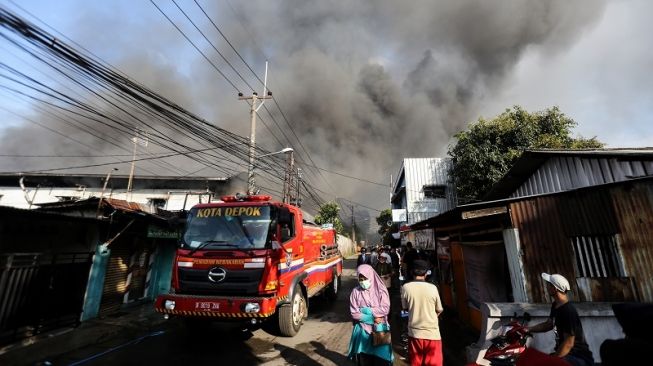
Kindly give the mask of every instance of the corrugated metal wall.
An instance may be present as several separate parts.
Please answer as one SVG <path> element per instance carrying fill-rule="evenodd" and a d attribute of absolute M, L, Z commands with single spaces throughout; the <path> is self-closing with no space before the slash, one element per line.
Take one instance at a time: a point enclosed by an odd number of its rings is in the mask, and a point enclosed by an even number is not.
<path fill-rule="evenodd" d="M 530 301 L 541 302 L 547 301 L 540 276 L 541 272 L 560 273 L 570 280 L 572 290 L 577 296 L 580 292 L 575 280 L 578 275 L 575 262 L 575 254 L 571 241 L 573 237 L 586 236 L 614 236 L 618 240 L 626 275 L 632 277 L 641 301 L 653 301 L 653 181 L 649 180 L 608 187 L 599 187 L 595 189 L 571 192 L 566 194 L 526 199 L 509 204 L 514 227 L 519 229 L 527 291 Z M 601 289 L 606 297 L 617 297 L 621 295 L 617 288 L 612 292 L 607 289 Z M 606 298 L 602 301 L 620 301 L 617 299 Z"/>
<path fill-rule="evenodd" d="M 559 198 L 554 196 L 542 197 L 515 202 L 510 205 L 511 215 L 514 226 L 519 230 L 521 245 L 526 291 L 531 302 L 548 302 L 540 276 L 541 272 L 558 273 L 570 279 L 573 292 L 578 292 L 575 283 L 571 278 L 575 278 L 574 269 L 574 254 L 567 238 L 563 230 L 563 221 L 558 208 Z"/>
<path fill-rule="evenodd" d="M 453 208 L 456 206 L 456 201 L 455 188 L 449 181 L 448 174 L 452 167 L 452 163 L 450 159 L 442 158 L 408 158 L 403 160 L 404 168 L 404 181 L 406 185 L 406 191 L 408 218 L 408 224 L 412 224 L 440 214 Z M 423 185 L 446 185 L 445 198 L 424 198 Z"/>
<path fill-rule="evenodd" d="M 596 158 L 568 157 L 551 157 L 526 181 L 510 196 L 514 198 L 546 193 L 559 192 L 589 186 L 622 181 L 635 177 L 640 177 L 653 174 L 653 161 L 629 161 L 612 158 Z"/>
<path fill-rule="evenodd" d="M 611 190 L 613 207 L 619 220 L 618 229 L 620 233 L 620 245 L 627 275 L 635 278 L 635 283 L 642 301 L 653 302 L 653 183 L 637 184 L 616 187 Z"/>

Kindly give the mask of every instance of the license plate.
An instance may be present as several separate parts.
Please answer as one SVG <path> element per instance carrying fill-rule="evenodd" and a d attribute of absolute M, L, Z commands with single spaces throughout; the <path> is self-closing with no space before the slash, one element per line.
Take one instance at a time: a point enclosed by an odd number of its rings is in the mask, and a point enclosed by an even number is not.
<path fill-rule="evenodd" d="M 221 305 L 217 302 L 196 302 L 195 305 L 195 310 L 202 311 L 218 311 L 219 309 L 219 305 Z"/>

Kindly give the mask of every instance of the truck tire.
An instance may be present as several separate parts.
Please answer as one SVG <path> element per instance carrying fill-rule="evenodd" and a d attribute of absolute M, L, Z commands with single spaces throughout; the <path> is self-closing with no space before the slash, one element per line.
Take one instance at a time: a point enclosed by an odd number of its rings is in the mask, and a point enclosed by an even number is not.
<path fill-rule="evenodd" d="M 327 287 L 325 291 L 325 296 L 328 300 L 332 301 L 336 300 L 340 291 L 341 281 L 341 276 L 338 275 L 336 270 L 334 268 L 332 276 L 332 281 Z"/>
<path fill-rule="evenodd" d="M 279 328 L 281 335 L 289 337 L 295 336 L 300 329 L 303 322 L 307 315 L 307 304 L 302 291 L 299 285 L 296 285 L 290 304 L 285 304 L 280 306 L 278 314 L 279 316 Z"/>

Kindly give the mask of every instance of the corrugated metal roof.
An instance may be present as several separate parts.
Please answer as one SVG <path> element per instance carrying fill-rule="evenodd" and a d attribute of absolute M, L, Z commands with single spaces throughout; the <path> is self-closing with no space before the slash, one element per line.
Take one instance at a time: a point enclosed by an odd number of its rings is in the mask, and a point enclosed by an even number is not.
<path fill-rule="evenodd" d="M 140 214 L 163 220 L 174 215 L 174 213 L 172 212 L 159 209 L 147 205 L 111 198 L 102 198 L 102 206 L 109 206 L 116 210 L 124 212 Z M 72 210 L 88 210 L 88 207 L 92 209 L 94 215 L 99 202 L 99 197 L 92 197 L 92 198 L 70 202 L 60 202 L 41 204 L 37 210 L 41 212 L 64 212 Z"/>
<path fill-rule="evenodd" d="M 590 150 L 525 150 L 520 157 L 502 179 L 496 183 L 483 199 L 492 200 L 510 197 L 528 196 L 537 194 L 558 192 L 588 186 L 621 181 L 642 176 L 653 175 L 653 149 L 649 148 L 642 149 L 612 149 Z"/>

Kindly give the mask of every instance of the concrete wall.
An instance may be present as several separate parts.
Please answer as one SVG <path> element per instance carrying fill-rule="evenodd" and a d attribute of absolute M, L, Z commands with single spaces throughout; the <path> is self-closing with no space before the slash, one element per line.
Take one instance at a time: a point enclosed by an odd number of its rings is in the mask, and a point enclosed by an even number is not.
<path fill-rule="evenodd" d="M 490 365 L 487 361 L 482 358 L 490 344 L 491 339 L 501 334 L 502 326 L 509 323 L 510 319 L 514 314 L 521 315 L 525 312 L 529 313 L 532 318 L 528 325 L 534 325 L 547 320 L 551 309 L 551 304 L 507 303 L 484 303 L 481 310 L 482 316 L 482 327 L 479 339 L 476 343 L 467 347 L 467 356 L 468 362 L 476 362 L 482 365 Z M 612 303 L 588 303 L 574 303 L 581 319 L 585 336 L 594 357 L 595 362 L 600 362 L 599 348 L 602 342 L 607 339 L 616 339 L 624 337 L 621 327 L 615 318 L 611 307 Z M 528 347 L 533 347 L 545 353 L 553 352 L 555 341 L 553 331 L 545 333 L 537 333 L 528 342 Z"/>
<path fill-rule="evenodd" d="M 337 241 L 338 247 L 341 253 L 345 258 L 352 255 L 357 253 L 357 247 L 356 245 L 351 239 L 339 234 L 337 236 Z"/>

